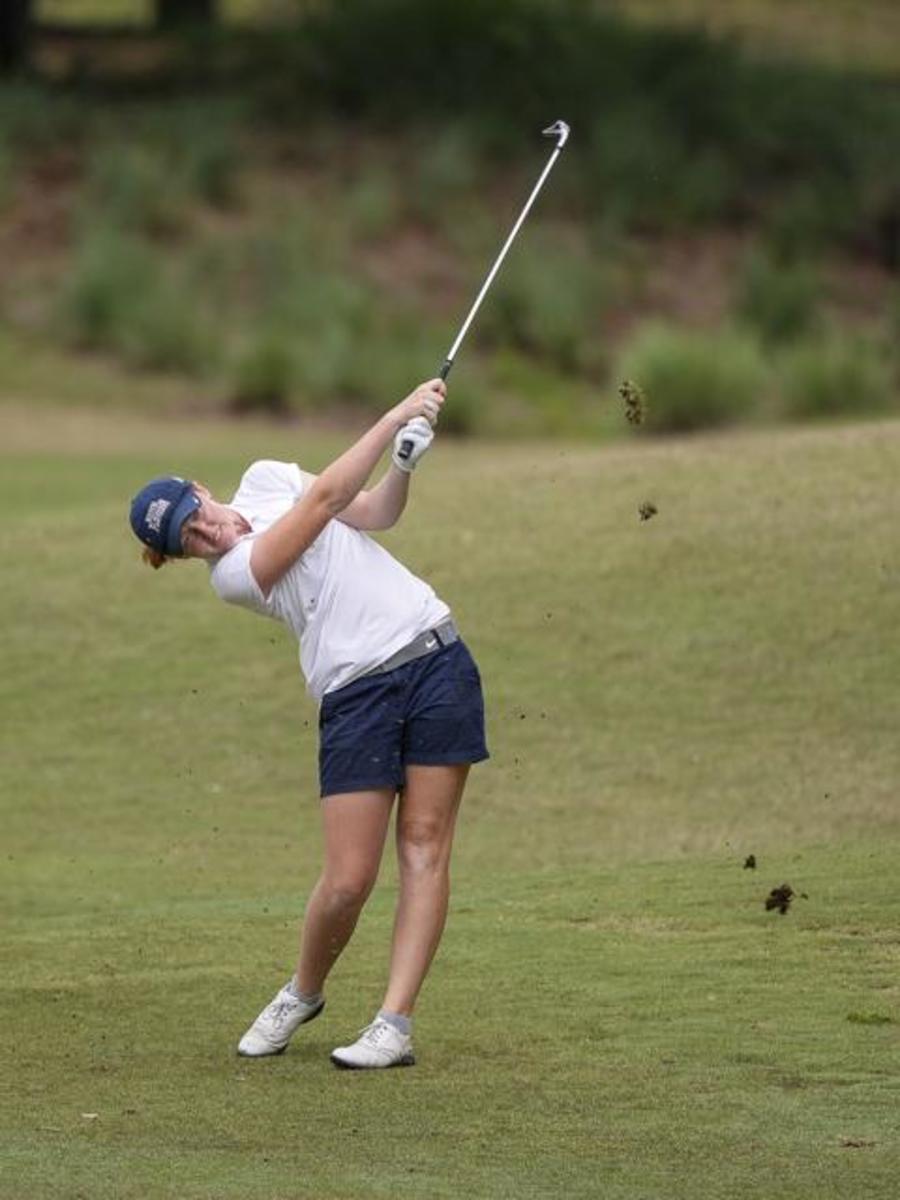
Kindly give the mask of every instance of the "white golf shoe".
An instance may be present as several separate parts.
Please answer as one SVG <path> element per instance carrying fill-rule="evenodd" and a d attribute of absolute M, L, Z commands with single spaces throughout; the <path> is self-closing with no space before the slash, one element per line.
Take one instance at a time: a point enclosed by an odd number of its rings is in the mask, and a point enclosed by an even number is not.
<path fill-rule="evenodd" d="M 240 1040 L 237 1051 L 239 1055 L 253 1057 L 282 1054 L 299 1025 L 314 1019 L 324 1008 L 324 998 L 313 1004 L 308 1004 L 294 995 L 286 984 L 279 992 L 270 1004 L 266 1006 Z"/>
<path fill-rule="evenodd" d="M 402 1033 L 384 1019 L 377 1017 L 361 1034 L 358 1040 L 351 1046 L 336 1048 L 331 1055 L 331 1061 L 336 1067 L 344 1069 L 372 1069 L 415 1065 L 411 1035 Z"/>

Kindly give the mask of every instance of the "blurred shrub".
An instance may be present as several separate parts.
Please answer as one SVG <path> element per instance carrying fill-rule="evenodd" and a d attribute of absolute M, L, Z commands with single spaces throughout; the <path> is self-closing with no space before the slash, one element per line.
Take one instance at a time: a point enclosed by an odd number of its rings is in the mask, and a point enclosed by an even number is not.
<path fill-rule="evenodd" d="M 436 330 L 425 314 L 411 306 L 396 303 L 385 305 L 373 294 L 370 298 L 366 322 L 355 327 L 349 342 L 347 355 L 341 366 L 340 379 L 343 397 L 374 412 L 403 397 L 421 380 L 437 376 L 446 347 L 446 331 L 442 326 Z"/>
<path fill-rule="evenodd" d="M 186 191 L 211 206 L 223 209 L 233 207 L 239 200 L 238 180 L 240 157 L 236 144 L 230 132 L 217 124 L 210 126 L 204 124 L 197 127 L 194 133 L 189 132 L 185 139 L 180 172 Z"/>
<path fill-rule="evenodd" d="M 219 350 L 216 337 L 195 297 L 186 292 L 178 281 L 158 276 L 154 285 L 139 285 L 132 302 L 124 306 L 119 323 L 117 345 L 126 361 L 140 369 L 172 372 L 198 376 L 211 372 L 218 362 Z"/>
<path fill-rule="evenodd" d="M 810 64 L 759 61 L 741 53 L 737 45 L 695 31 L 636 26 L 591 3 L 560 4 L 553 0 L 344 0 L 340 4 L 310 5 L 295 37 L 278 44 L 279 68 L 266 73 L 278 90 L 278 112 L 322 110 L 397 128 L 468 124 L 471 143 L 488 127 L 493 145 L 533 158 L 535 144 L 528 133 L 560 114 L 572 123 L 574 134 L 566 172 L 579 171 L 596 202 L 622 214 L 633 228 L 777 213 L 788 237 L 801 209 L 812 201 L 814 236 L 871 237 L 900 181 L 900 164 L 882 151 L 900 138 L 900 92 L 889 83 Z M 785 196 L 795 199 L 795 215 L 779 209 Z M 283 92 L 296 79 L 298 95 L 291 104 Z"/>
<path fill-rule="evenodd" d="M 15 173 L 14 157 L 11 148 L 0 134 L 0 214 L 4 210 L 11 200 Z"/>
<path fill-rule="evenodd" d="M 234 365 L 229 386 L 229 407 L 238 414 L 261 413 L 277 416 L 285 416 L 290 408 L 290 398 L 294 387 L 296 370 L 293 349 L 287 338 L 263 329 L 255 335 L 239 354 Z"/>
<path fill-rule="evenodd" d="M 404 181 L 406 208 L 410 215 L 428 225 L 439 226 L 443 214 L 462 198 L 470 203 L 478 176 L 479 153 L 476 141 L 467 127 L 459 124 L 451 124 L 431 131 L 427 139 L 417 144 L 410 176 Z"/>
<path fill-rule="evenodd" d="M 679 432 L 709 428 L 739 421 L 753 415 L 767 386 L 767 372 L 756 342 L 741 333 L 727 331 L 716 334 L 685 332 L 656 323 L 642 329 L 625 351 L 617 367 L 619 377 L 633 379 L 646 394 L 647 404 L 644 424 L 635 428 L 649 432 Z"/>
<path fill-rule="evenodd" d="M 784 414 L 791 418 L 811 418 L 841 415 L 853 417 L 882 411 L 890 407 L 893 396 L 893 379 L 887 358 L 879 346 L 861 338 L 833 336 L 827 339 L 805 342 L 786 352 L 779 361 L 779 392 Z"/>
<path fill-rule="evenodd" d="M 57 319 L 68 342 L 81 348 L 111 350 L 139 368 L 201 374 L 212 369 L 218 358 L 218 344 L 197 300 L 179 281 L 169 277 L 161 260 L 146 242 L 112 228 L 89 232 L 81 244 L 61 290 Z"/>
<path fill-rule="evenodd" d="M 342 214 L 351 233 L 364 239 L 376 239 L 387 233 L 397 222 L 400 211 L 399 183 L 383 168 L 372 165 L 362 171 L 344 191 L 342 202 Z"/>
<path fill-rule="evenodd" d="M 560 374 L 557 370 L 535 363 L 534 359 L 509 349 L 491 354 L 487 361 L 488 378 L 481 384 L 479 405 L 474 415 L 477 431 L 500 437 L 533 436 L 559 437 L 583 435 L 587 432 L 599 432 L 593 417 L 598 408 L 594 389 L 575 377 Z M 455 389 L 448 400 L 455 400 Z"/>
<path fill-rule="evenodd" d="M 439 427 L 439 434 L 463 437 L 475 434 L 481 426 L 484 409 L 484 391 L 477 388 L 469 376 L 461 381 L 453 381 L 452 391 L 448 390 L 448 399 L 441 412 Z"/>
<path fill-rule="evenodd" d="M 671 123 L 670 116 L 649 96 L 627 101 L 619 100 L 593 129 L 588 125 L 583 136 L 587 138 L 582 167 L 589 188 L 612 218 L 633 229 L 668 229 L 726 217 L 732 213 L 739 184 L 737 167 L 718 146 L 695 149 Z"/>
<path fill-rule="evenodd" d="M 605 275 L 593 260 L 586 245 L 557 236 L 549 228 L 538 226 L 529 231 L 528 237 L 513 246 L 496 283 L 479 315 L 479 336 L 513 347 L 567 372 L 597 369 L 604 363 L 596 330 L 607 299 Z"/>
<path fill-rule="evenodd" d="M 752 327 L 765 342 L 773 344 L 793 341 L 811 331 L 817 319 L 820 282 L 817 274 L 809 264 L 781 260 L 764 251 L 755 250 L 748 256 L 738 283 L 736 309 L 739 316 Z"/>
<path fill-rule="evenodd" d="M 57 314 L 64 336 L 75 346 L 90 349 L 110 349 L 118 346 L 123 323 L 136 295 L 157 285 L 159 271 L 158 260 L 149 247 L 135 237 L 113 229 L 101 229 L 89 232 L 77 248 L 61 289 Z"/>
<path fill-rule="evenodd" d="M 125 230 L 132 230 L 157 235 L 170 235 L 182 229 L 187 219 L 187 197 L 181 185 L 160 153 L 154 147 L 140 143 L 129 145 L 112 142 L 102 144 L 91 159 L 86 188 L 86 208 L 92 220 L 101 212 L 104 222 Z"/>
<path fill-rule="evenodd" d="M 367 0 L 298 4 L 295 29 L 219 32 L 200 47 L 181 83 L 180 98 L 149 103 L 95 96 L 16 84 L 0 90 L 0 126 L 16 148 L 69 147 L 85 140 L 93 128 L 127 119 L 134 140 L 157 146 L 174 187 L 216 205 L 234 203 L 241 162 L 240 133 L 261 114 L 291 128 L 301 154 L 315 137 L 309 126 L 346 117 L 363 126 L 419 135 L 409 162 L 421 172 L 411 191 L 427 218 L 453 190 L 471 190 L 486 149 L 495 165 L 504 157 L 534 164 L 538 129 L 560 114 L 572 123 L 574 133 L 563 176 L 543 203 L 556 204 L 577 195 L 637 228 L 764 217 L 781 246 L 838 239 L 864 243 L 885 259 L 899 254 L 900 159 L 883 149 L 900 141 L 900 91 L 892 83 L 811 64 L 760 60 L 696 30 L 656 28 L 627 22 L 592 0 Z M 215 84 L 208 99 L 198 99 L 203 84 Z"/>
<path fill-rule="evenodd" d="M 270 318 L 275 327 L 291 337 L 294 347 L 298 388 L 308 403 L 315 404 L 340 398 L 359 399 L 359 366 L 356 360 L 366 335 L 373 306 L 373 300 L 363 285 L 341 274 L 325 271 L 310 264 L 300 270 L 270 309 Z"/>
<path fill-rule="evenodd" d="M 121 227 L 164 237 L 182 231 L 190 217 L 192 201 L 226 209 L 237 203 L 240 157 L 234 120 L 227 105 L 212 106 L 202 102 L 175 105 L 161 101 L 148 107 L 140 106 L 125 111 L 120 122 L 108 114 L 104 119 L 104 133 L 95 144 L 88 165 L 83 206 L 92 220 L 101 212 L 104 219 Z"/>
<path fill-rule="evenodd" d="M 885 330 L 889 355 L 900 384 L 900 284 L 895 284 L 890 292 L 886 308 L 886 315 Z"/>
<path fill-rule="evenodd" d="M 17 81 L 4 83 L 0 88 L 0 135 L 16 148 L 32 154 L 48 152 L 63 148 L 69 151 L 87 136 L 93 113 L 89 106 L 76 96 L 49 90 L 35 83 Z"/>
<path fill-rule="evenodd" d="M 836 215 L 835 210 L 842 206 L 842 202 L 822 195 L 821 189 L 804 181 L 797 181 L 788 187 L 784 193 L 764 216 L 763 223 L 767 242 L 774 259 L 790 262 L 812 257 L 819 253 L 827 243 Z"/>
<path fill-rule="evenodd" d="M 247 105 L 243 90 L 235 89 L 229 94 L 215 93 L 207 97 L 196 94 L 171 98 L 157 98 L 151 102 L 132 101 L 123 115 L 126 123 L 128 145 L 142 145 L 156 156 L 179 191 L 214 207 L 229 208 L 239 199 L 239 176 L 242 163 L 241 134 L 246 127 Z"/>

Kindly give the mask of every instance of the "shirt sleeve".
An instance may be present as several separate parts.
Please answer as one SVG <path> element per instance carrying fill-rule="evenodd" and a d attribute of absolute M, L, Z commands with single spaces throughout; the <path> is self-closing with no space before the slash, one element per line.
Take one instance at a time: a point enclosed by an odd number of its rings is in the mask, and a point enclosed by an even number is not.
<path fill-rule="evenodd" d="M 299 499 L 304 489 L 304 480 L 298 464 L 271 460 L 260 460 L 253 463 L 244 473 L 232 502 L 238 505 L 250 503 L 255 499 L 273 495 L 283 496 L 289 493 L 295 500 Z"/>
<path fill-rule="evenodd" d="M 288 508 L 299 499 L 309 485 L 310 477 L 304 475 L 297 464 L 271 460 L 260 460 L 253 463 L 244 473 L 231 503 L 253 521 L 254 512 L 268 507 L 273 499 L 279 502 L 278 507 Z M 268 597 L 264 595 L 252 572 L 250 561 L 254 538 L 248 535 L 212 565 L 210 580 L 214 591 L 225 602 L 238 605 L 268 616 L 276 616 L 275 593 L 278 588 L 273 588 Z"/>
<path fill-rule="evenodd" d="M 253 539 L 248 537 L 238 543 L 212 566 L 210 582 L 217 595 L 225 602 L 241 606 L 266 615 L 272 615 L 271 607 L 252 573 L 250 562 Z"/>

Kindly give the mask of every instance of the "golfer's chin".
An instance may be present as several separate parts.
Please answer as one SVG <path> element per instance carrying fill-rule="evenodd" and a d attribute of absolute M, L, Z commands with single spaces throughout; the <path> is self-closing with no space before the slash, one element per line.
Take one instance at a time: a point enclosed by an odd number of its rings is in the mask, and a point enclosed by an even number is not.
<path fill-rule="evenodd" d="M 206 562 L 214 562 L 233 549 L 240 539 L 240 535 L 236 534 L 233 536 L 221 537 L 215 545 L 203 546 L 186 557 L 196 558 Z"/>

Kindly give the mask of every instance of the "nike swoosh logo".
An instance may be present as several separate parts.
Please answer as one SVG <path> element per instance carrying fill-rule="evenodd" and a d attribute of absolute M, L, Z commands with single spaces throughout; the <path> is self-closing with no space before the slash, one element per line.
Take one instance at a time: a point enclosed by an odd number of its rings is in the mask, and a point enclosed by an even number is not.
<path fill-rule="evenodd" d="M 437 644 L 437 640 L 432 638 L 427 640 L 425 644 L 425 649 L 430 649 L 434 648 Z"/>

